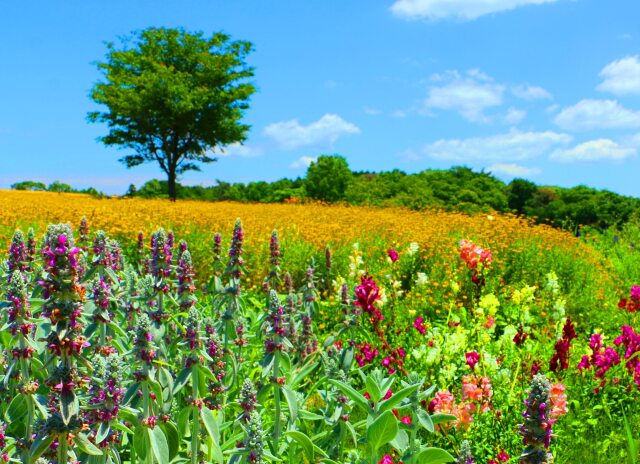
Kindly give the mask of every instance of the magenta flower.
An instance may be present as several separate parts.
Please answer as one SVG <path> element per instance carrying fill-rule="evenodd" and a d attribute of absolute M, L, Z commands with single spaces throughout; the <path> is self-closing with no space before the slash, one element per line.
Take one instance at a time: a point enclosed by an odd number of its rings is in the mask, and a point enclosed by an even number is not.
<path fill-rule="evenodd" d="M 381 298 L 380 291 L 375 282 L 370 276 L 362 276 L 361 280 L 361 284 L 357 286 L 355 290 L 356 298 L 355 305 L 360 307 L 363 311 L 369 315 L 375 327 L 379 322 L 383 320 L 383 316 L 379 310 L 374 305 L 375 302 Z"/>
<path fill-rule="evenodd" d="M 466 360 L 466 364 L 473 370 L 475 370 L 475 366 L 479 362 L 480 358 L 480 355 L 475 351 L 471 351 L 473 352 L 467 352 L 465 355 Z"/>
<path fill-rule="evenodd" d="M 393 264 L 394 263 L 398 261 L 399 257 L 398 253 L 392 248 L 391 247 L 388 251 L 388 256 L 391 260 Z"/>
<path fill-rule="evenodd" d="M 420 317 L 416 318 L 412 326 L 422 334 L 426 334 L 426 327 L 424 323 L 424 319 L 423 317 Z"/>

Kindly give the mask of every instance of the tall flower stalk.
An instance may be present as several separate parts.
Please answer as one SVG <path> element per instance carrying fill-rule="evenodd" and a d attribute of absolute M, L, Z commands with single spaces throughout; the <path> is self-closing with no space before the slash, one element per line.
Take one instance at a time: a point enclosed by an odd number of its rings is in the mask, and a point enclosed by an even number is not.
<path fill-rule="evenodd" d="M 273 230 L 270 241 L 270 260 L 269 258 L 270 266 L 270 270 L 268 275 L 265 280 L 265 287 L 268 289 L 275 289 L 277 292 L 281 281 L 280 271 L 281 255 L 279 238 L 277 230 Z"/>
<path fill-rule="evenodd" d="M 275 411 L 273 439 L 274 444 L 273 448 L 277 455 L 279 441 L 281 430 L 281 389 L 285 382 L 285 378 L 280 376 L 280 366 L 282 354 L 288 344 L 285 337 L 284 316 L 283 306 L 280 303 L 279 297 L 276 291 L 272 289 L 270 292 L 264 345 L 265 347 L 265 357 L 263 363 L 263 367 L 270 367 L 270 380 L 273 386 L 273 390 L 275 403 Z"/>
<path fill-rule="evenodd" d="M 222 321 L 224 332 L 224 347 L 225 353 L 228 351 L 229 343 L 232 337 L 235 337 L 235 325 L 236 321 L 240 315 L 241 309 L 240 297 L 241 295 L 241 278 L 244 274 L 244 262 L 243 258 L 244 232 L 240 219 L 237 219 L 234 228 L 229 251 L 229 260 L 226 268 L 225 273 L 228 278 L 228 285 L 224 291 L 225 296 L 224 309 L 222 316 Z"/>
<path fill-rule="evenodd" d="M 523 441 L 525 448 L 518 461 L 524 464 L 546 464 L 550 463 L 553 457 L 548 451 L 552 434 L 552 424 L 556 421 L 550 417 L 551 409 L 551 401 L 550 394 L 551 386 L 545 376 L 541 374 L 536 374 L 532 380 L 529 392 L 528 397 L 525 401 L 526 408 L 523 414 L 524 421 L 520 428 L 520 433 L 523 437 Z"/>
<path fill-rule="evenodd" d="M 25 278 L 21 272 L 15 269 L 11 277 L 7 297 L 9 307 L 8 314 L 8 329 L 12 337 L 12 347 L 10 351 L 13 359 L 9 372 L 19 366 L 20 380 L 19 391 L 26 399 L 27 407 L 24 441 L 23 443 L 27 451 L 31 444 L 35 413 L 35 402 L 34 395 L 39 387 L 38 380 L 31 380 L 31 359 L 35 352 L 35 342 L 34 338 L 36 327 L 32 320 L 30 306 L 28 300 L 28 293 Z"/>
<path fill-rule="evenodd" d="M 77 360 L 81 357 L 82 351 L 88 344 L 82 333 L 84 325 L 82 319 L 83 303 L 85 299 L 85 289 L 80 282 L 81 278 L 80 249 L 75 247 L 71 229 L 67 224 L 49 225 L 44 241 L 42 252 L 44 264 L 44 276 L 41 284 L 44 288 L 44 299 L 42 316 L 49 319 L 50 325 L 45 339 L 50 355 L 49 364 L 57 363 L 46 382 L 51 390 L 53 400 L 49 417 L 39 433 L 38 440 L 52 440 L 56 438 L 58 442 L 57 455 L 57 463 L 67 462 L 69 446 L 76 439 L 86 439 L 80 432 L 83 426 L 76 389 L 86 382 L 77 370 Z"/>

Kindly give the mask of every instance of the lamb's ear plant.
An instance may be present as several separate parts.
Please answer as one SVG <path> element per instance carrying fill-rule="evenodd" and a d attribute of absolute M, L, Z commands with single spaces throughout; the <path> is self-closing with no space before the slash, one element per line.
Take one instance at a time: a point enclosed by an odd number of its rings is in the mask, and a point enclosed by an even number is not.
<path fill-rule="evenodd" d="M 53 400 L 49 405 L 48 416 L 38 431 L 30 450 L 30 461 L 34 461 L 47 451 L 52 443 L 57 442 L 56 456 L 59 463 L 68 462 L 71 454 L 76 459 L 76 450 L 87 455 L 101 456 L 103 452 L 93 444 L 83 432 L 85 426 L 80 407 L 79 394 L 85 382 L 83 374 L 79 371 L 78 360 L 83 365 L 88 364 L 83 355 L 83 350 L 89 345 L 82 332 L 84 325 L 82 318 L 85 289 L 81 284 L 81 249 L 74 247 L 73 233 L 67 224 L 49 225 L 43 244 L 44 273 L 42 279 L 44 290 L 44 301 L 41 315 L 49 320 L 48 330 L 44 333 L 49 356 L 45 364 L 49 369 L 48 376 L 45 382 Z"/>
<path fill-rule="evenodd" d="M 372 464 L 377 463 L 384 449 L 390 447 L 402 454 L 402 461 L 409 463 L 426 463 L 430 464 L 454 462 L 455 458 L 443 449 L 422 445 L 418 446 L 410 441 L 405 430 L 399 426 L 399 421 L 393 413 L 393 410 L 414 410 L 419 423 L 429 432 L 433 432 L 435 423 L 450 418 L 434 418 L 421 408 L 420 401 L 428 396 L 433 390 L 420 391 L 424 379 L 413 378 L 413 382 L 404 383 L 400 389 L 394 392 L 393 387 L 396 379 L 393 375 L 386 378 L 379 369 L 375 369 L 368 375 L 361 374 L 369 399 L 350 385 L 331 378 L 328 382 L 335 386 L 347 397 L 351 400 L 352 404 L 366 414 L 366 419 L 354 424 L 354 428 L 366 437 L 369 460 Z M 419 416 L 417 411 L 423 411 Z"/>
<path fill-rule="evenodd" d="M 11 426 L 16 427 L 23 423 L 24 427 L 23 439 L 20 444 L 24 451 L 23 458 L 28 459 L 28 450 L 31 445 L 36 415 L 36 393 L 39 387 L 39 382 L 32 377 L 32 370 L 31 361 L 38 348 L 35 338 L 36 326 L 33 321 L 28 295 L 27 283 L 25 277 L 19 268 L 15 268 L 11 276 L 6 295 L 7 300 L 5 305 L 8 309 L 8 322 L 2 329 L 3 333 L 7 332 L 12 335 L 7 346 L 8 352 L 11 353 L 12 359 L 5 371 L 2 383 L 3 387 L 7 388 L 13 376 L 17 381 L 17 394 L 12 398 L 7 411 L 7 415 Z"/>

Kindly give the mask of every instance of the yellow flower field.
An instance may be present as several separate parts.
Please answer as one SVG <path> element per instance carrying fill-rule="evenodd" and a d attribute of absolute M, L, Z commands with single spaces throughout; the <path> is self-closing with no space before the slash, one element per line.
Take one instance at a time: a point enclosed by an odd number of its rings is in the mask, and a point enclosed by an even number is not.
<path fill-rule="evenodd" d="M 499 214 L 470 216 L 462 213 L 438 211 L 417 212 L 398 208 L 378 208 L 312 204 L 251 204 L 224 202 L 179 201 L 174 203 L 159 199 L 96 199 L 87 195 L 0 190 L 0 242 L 7 246 L 15 229 L 33 227 L 39 235 L 49 223 L 67 222 L 76 227 L 84 215 L 88 218 L 91 230 L 103 229 L 126 244 L 132 244 L 141 230 L 146 236 L 159 227 L 174 231 L 177 237 L 187 239 L 193 252 L 197 267 L 207 261 L 213 235 L 220 231 L 227 244 L 235 218 L 242 218 L 249 256 L 266 254 L 271 231 L 277 228 L 286 249 L 287 244 L 304 244 L 307 249 L 322 249 L 329 244 L 334 250 L 359 241 L 366 256 L 372 252 L 364 244 L 375 241 L 390 246 L 402 247 L 411 242 L 418 243 L 422 252 L 432 256 L 434 263 L 449 267 L 456 261 L 458 240 L 468 238 L 491 249 L 498 265 L 507 250 L 513 253 L 534 253 L 541 256 L 553 250 L 560 251 L 565 255 L 585 262 L 585 266 L 598 269 L 603 266 L 599 256 L 568 233 L 545 225 L 536 225 L 522 218 Z"/>

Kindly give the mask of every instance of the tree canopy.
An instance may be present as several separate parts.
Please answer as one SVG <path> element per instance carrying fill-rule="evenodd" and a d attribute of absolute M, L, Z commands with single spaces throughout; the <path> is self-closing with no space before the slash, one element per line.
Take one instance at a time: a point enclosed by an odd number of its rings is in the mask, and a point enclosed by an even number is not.
<path fill-rule="evenodd" d="M 230 144 L 245 141 L 249 126 L 241 122 L 255 88 L 249 80 L 254 74 L 254 69 L 246 64 L 245 59 L 252 50 L 252 43 L 245 41 L 232 41 L 228 35 L 217 32 L 207 39 L 201 32 L 189 33 L 182 29 L 148 28 L 122 40 L 121 47 L 109 42 L 105 61 L 97 64 L 104 79 L 94 85 L 90 95 L 95 102 L 107 107 L 107 112 L 95 111 L 88 114 L 90 122 L 106 123 L 110 132 L 100 139 L 104 144 L 134 151 L 120 159 L 129 168 L 149 162 L 157 163 L 167 176 L 170 198 L 176 199 L 176 176 L 191 170 L 200 170 L 200 163 L 210 163 L 216 160 L 212 154 Z"/>
<path fill-rule="evenodd" d="M 307 172 L 305 186 L 308 196 L 313 199 L 331 202 L 343 200 L 352 175 L 345 157 L 335 155 L 331 156 L 323 155 L 309 165 Z"/>

